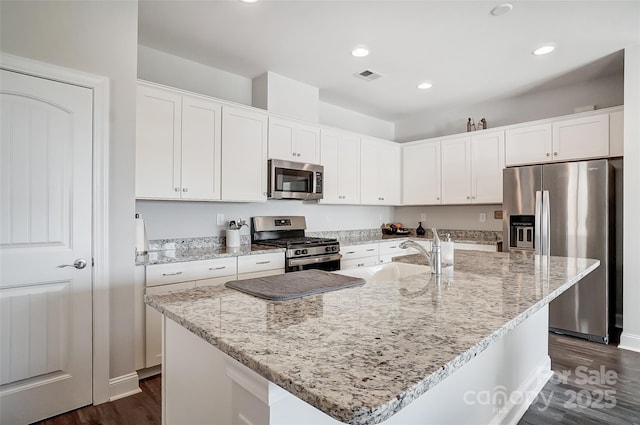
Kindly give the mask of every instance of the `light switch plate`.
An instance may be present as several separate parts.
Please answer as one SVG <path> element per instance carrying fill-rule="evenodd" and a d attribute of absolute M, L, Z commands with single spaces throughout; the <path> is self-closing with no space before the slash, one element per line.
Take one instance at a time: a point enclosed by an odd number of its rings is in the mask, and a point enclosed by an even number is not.
<path fill-rule="evenodd" d="M 426 218 L 426 213 L 421 213 L 420 216 L 420 221 L 422 222 L 426 222 L 427 216 Z"/>
<path fill-rule="evenodd" d="M 224 225 L 224 214 L 217 214 L 217 225 Z"/>
<path fill-rule="evenodd" d="M 479 220 L 481 222 L 486 222 L 486 217 L 487 217 L 486 213 L 480 213 Z"/>

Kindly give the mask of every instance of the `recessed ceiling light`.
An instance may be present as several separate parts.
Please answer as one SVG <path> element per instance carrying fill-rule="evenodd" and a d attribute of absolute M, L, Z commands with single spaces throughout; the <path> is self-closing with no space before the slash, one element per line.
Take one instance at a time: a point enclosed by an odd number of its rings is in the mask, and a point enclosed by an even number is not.
<path fill-rule="evenodd" d="M 351 54 L 355 57 L 365 57 L 369 54 L 369 50 L 367 48 L 363 47 L 358 47 L 353 50 L 352 50 Z"/>
<path fill-rule="evenodd" d="M 254 3 L 258 1 L 259 0 L 239 0 L 245 3 Z"/>
<path fill-rule="evenodd" d="M 509 3 L 505 3 L 497 6 L 492 9 L 490 13 L 495 16 L 500 16 L 505 14 L 511 11 L 513 7 L 513 5 Z"/>
<path fill-rule="evenodd" d="M 531 53 L 534 55 L 544 55 L 550 53 L 555 50 L 555 46 L 553 45 L 545 45 L 536 49 Z"/>
<path fill-rule="evenodd" d="M 425 82 L 418 84 L 417 88 L 420 89 L 428 89 L 432 87 L 432 83 L 430 82 Z"/>

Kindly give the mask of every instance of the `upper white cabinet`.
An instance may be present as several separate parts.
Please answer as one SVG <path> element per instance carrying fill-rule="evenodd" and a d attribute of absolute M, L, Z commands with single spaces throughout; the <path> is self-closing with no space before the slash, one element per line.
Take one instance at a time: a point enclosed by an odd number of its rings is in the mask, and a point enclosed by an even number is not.
<path fill-rule="evenodd" d="M 502 203 L 502 173 L 504 166 L 504 132 L 499 131 L 495 132 L 478 132 L 468 136 L 441 140 L 442 158 L 442 204 L 493 203 Z"/>
<path fill-rule="evenodd" d="M 360 177 L 361 203 L 372 205 L 399 205 L 400 197 L 400 145 L 397 143 L 374 139 L 363 138 L 361 141 L 360 162 L 361 170 Z"/>
<path fill-rule="evenodd" d="M 506 166 L 529 164 L 546 162 L 551 160 L 552 144 L 552 125 L 549 123 L 522 127 L 506 130 L 505 135 Z"/>
<path fill-rule="evenodd" d="M 267 125 L 268 121 L 267 114 L 253 110 L 228 106 L 224 105 L 222 112 L 223 121 L 222 136 L 222 156 L 224 160 L 222 166 L 222 198 L 226 201 L 265 202 L 267 198 Z"/>
<path fill-rule="evenodd" d="M 472 135 L 470 140 L 471 148 L 471 195 L 473 203 L 503 203 L 503 171 L 505 167 L 505 136 L 503 131 L 498 131 L 488 133 L 482 132 Z"/>
<path fill-rule="evenodd" d="M 326 129 L 321 130 L 321 163 L 324 167 L 323 192 L 323 199 L 319 202 L 333 204 L 360 204 L 360 137 L 349 133 Z"/>
<path fill-rule="evenodd" d="M 268 157 L 276 159 L 316 164 L 320 163 L 320 129 L 316 126 L 279 118 L 269 117 L 269 124 L 268 147 Z"/>
<path fill-rule="evenodd" d="M 609 148 L 609 155 L 612 157 L 619 157 L 623 156 L 624 152 L 624 111 L 620 110 L 622 111 L 617 111 L 610 114 L 609 135 L 610 139 Z"/>
<path fill-rule="evenodd" d="M 441 155 L 442 161 L 441 165 L 442 181 L 442 204 L 462 204 L 471 202 L 471 159 L 470 136 L 465 136 L 441 141 Z"/>
<path fill-rule="evenodd" d="M 605 157 L 609 156 L 609 113 L 553 122 L 553 160 L 562 161 L 574 159 L 583 159 Z"/>
<path fill-rule="evenodd" d="M 606 157 L 610 156 L 609 147 L 610 140 L 609 127 L 609 113 L 590 115 L 570 119 L 558 120 L 552 122 L 506 130 L 506 166 L 519 165 Z"/>
<path fill-rule="evenodd" d="M 139 83 L 137 95 L 136 155 L 136 198 L 207 200 L 220 200 L 221 138 L 221 104 L 209 100 Z"/>
<path fill-rule="evenodd" d="M 441 203 L 441 148 L 440 141 L 421 141 L 402 145 L 402 201 L 404 205 L 428 205 Z"/>

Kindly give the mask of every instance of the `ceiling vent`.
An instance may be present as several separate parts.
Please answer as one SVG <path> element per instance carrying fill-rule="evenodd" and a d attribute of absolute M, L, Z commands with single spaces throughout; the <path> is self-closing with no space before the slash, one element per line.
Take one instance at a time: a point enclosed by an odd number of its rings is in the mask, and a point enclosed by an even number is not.
<path fill-rule="evenodd" d="M 372 81 L 382 77 L 382 75 L 374 71 L 370 70 L 365 70 L 360 72 L 353 74 L 354 76 L 367 81 Z"/>

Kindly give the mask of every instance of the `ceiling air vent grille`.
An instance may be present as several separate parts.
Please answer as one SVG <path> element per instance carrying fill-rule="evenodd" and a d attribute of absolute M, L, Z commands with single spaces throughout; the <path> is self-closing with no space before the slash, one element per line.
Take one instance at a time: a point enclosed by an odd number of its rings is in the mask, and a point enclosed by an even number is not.
<path fill-rule="evenodd" d="M 367 81 L 372 81 L 382 77 L 382 75 L 374 71 L 368 69 L 363 71 L 353 74 L 354 76 Z"/>

